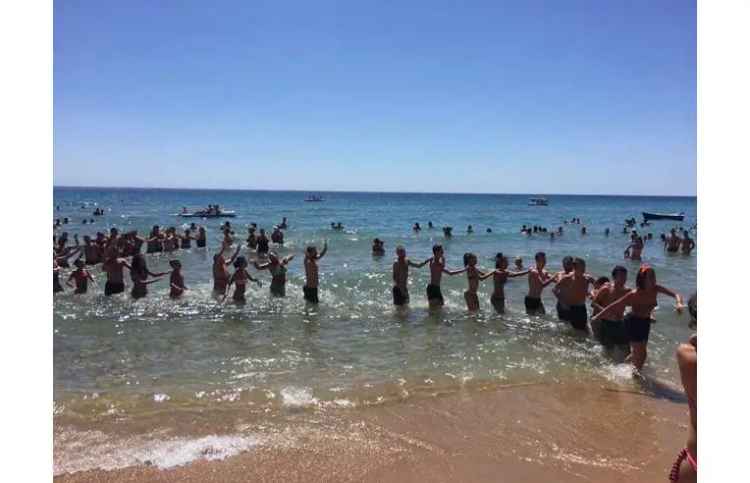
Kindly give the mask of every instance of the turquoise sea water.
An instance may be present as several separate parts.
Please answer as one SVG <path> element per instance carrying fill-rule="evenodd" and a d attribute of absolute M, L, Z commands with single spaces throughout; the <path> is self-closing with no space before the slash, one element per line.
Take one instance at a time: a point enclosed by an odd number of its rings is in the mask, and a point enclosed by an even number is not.
<path fill-rule="evenodd" d="M 495 252 L 522 257 L 527 267 L 537 251 L 546 251 L 549 271 L 557 271 L 565 254 L 584 258 L 591 275 L 608 275 L 615 264 L 624 264 L 631 272 L 630 283 L 639 264 L 622 259 L 628 238 L 622 232 L 622 220 L 648 212 L 685 212 L 684 228 L 697 224 L 695 197 L 549 196 L 549 207 L 527 206 L 529 195 L 322 193 L 324 203 L 305 203 L 307 193 L 287 192 L 55 188 L 53 218 L 69 217 L 71 222 L 57 232 L 91 234 L 111 228 L 136 229 L 144 236 L 153 224 L 179 227 L 194 221 L 208 228 L 209 248 L 146 256 L 151 271 L 167 271 L 169 258 L 181 259 L 189 292 L 179 301 L 169 300 L 167 279 L 150 286 L 149 297 L 135 302 L 129 296 L 103 297 L 104 274 L 94 268 L 98 284 L 87 295 L 57 294 L 54 300 L 54 391 L 56 424 L 66 427 L 94 427 L 103 420 L 170 426 L 171 416 L 181 411 L 237 409 L 254 421 L 277 418 L 296 408 L 351 408 L 484 384 L 555 380 L 630 382 L 627 367 L 606 357 L 592 337 L 582 337 L 556 318 L 551 290 L 545 290 L 546 317 L 528 317 L 523 310 L 526 278 L 511 280 L 506 286 L 507 313 L 495 315 L 490 304 L 491 278 L 480 286 L 481 313 L 468 315 L 462 294 L 467 284 L 465 276 L 445 277 L 442 285 L 447 304 L 440 313 L 429 313 L 424 292 L 429 276 L 427 268 L 411 270 L 411 307 L 405 311 L 394 310 L 391 297 L 391 267 L 395 246 L 402 243 L 413 260 L 420 261 L 430 256 L 433 243 L 443 243 L 449 267 L 461 268 L 463 252 L 477 253 L 480 267 L 491 269 Z M 211 296 L 211 260 L 221 238 L 218 227 L 226 220 L 186 220 L 173 216 L 184 206 L 197 208 L 216 203 L 239 214 L 230 221 L 242 244 L 251 221 L 269 230 L 285 216 L 290 224 L 278 253 L 298 255 L 290 265 L 286 299 L 270 298 L 267 271 L 257 275 L 266 282 L 263 288 L 249 287 L 248 305 L 219 304 Z M 662 299 L 651 334 L 646 375 L 675 382 L 674 346 L 690 335 L 687 315 L 674 314 L 672 299 Z M 644 250 L 644 260 L 655 268 L 659 283 L 688 296 L 696 290 L 696 249 L 691 256 L 665 254 L 658 236 L 676 223 L 661 221 L 639 231 L 655 235 Z M 302 248 L 311 242 L 320 245 L 327 238 L 330 252 L 320 261 L 320 306 L 308 308 L 302 299 Z M 566 234 L 552 241 L 545 235 L 523 236 L 518 232 L 522 224 L 564 228 Z M 370 250 L 373 237 L 385 240 L 387 256 L 373 259 Z M 107 210 L 93 225 L 80 223 L 91 215 L 95 205 Z M 578 226 L 562 222 L 578 216 L 589 232 L 581 236 Z M 439 226 L 453 225 L 453 238 L 445 240 Z M 343 222 L 344 232 L 330 230 L 330 222 Z M 410 230 L 415 221 L 423 225 L 420 234 Z M 59 466 L 58 471 L 84 468 L 80 467 Z M 476 232 L 465 233 L 470 223 Z M 429 220 L 437 229 L 427 230 Z"/>

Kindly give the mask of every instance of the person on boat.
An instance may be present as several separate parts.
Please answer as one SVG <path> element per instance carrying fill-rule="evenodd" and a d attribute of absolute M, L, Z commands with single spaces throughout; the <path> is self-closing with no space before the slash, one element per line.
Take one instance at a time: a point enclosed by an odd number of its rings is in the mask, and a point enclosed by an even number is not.
<path fill-rule="evenodd" d="M 477 292 L 479 284 L 479 282 L 493 276 L 495 272 L 491 271 L 486 273 L 477 268 L 476 265 L 478 261 L 476 255 L 473 253 L 465 253 L 463 257 L 463 263 L 467 273 L 468 289 L 464 292 L 464 296 L 468 311 L 475 312 L 479 310 L 480 306 Z"/>
<path fill-rule="evenodd" d="M 544 270 L 546 263 L 546 254 L 543 252 L 537 252 L 535 255 L 535 267 L 528 271 L 528 293 L 524 300 L 526 311 L 528 315 L 542 315 L 546 313 L 545 308 L 541 299 L 541 295 L 544 288 L 556 279 Z"/>
<path fill-rule="evenodd" d="M 689 420 L 688 435 L 685 447 L 679 452 L 670 472 L 669 481 L 683 483 L 697 481 L 697 345 L 697 335 L 693 334 L 687 342 L 680 344 L 676 352 L 676 357 L 680 373 L 681 380 L 688 403 L 689 413 Z M 687 305 L 693 321 L 697 321 L 697 298 L 694 294 Z"/>
<path fill-rule="evenodd" d="M 680 248 L 682 243 L 682 239 L 677 235 L 675 227 L 670 230 L 670 236 L 666 237 L 665 246 L 666 251 L 670 253 L 674 253 L 678 252 Z"/>
<path fill-rule="evenodd" d="M 207 240 L 205 227 L 201 226 L 199 227 L 198 228 L 198 234 L 196 238 L 195 237 L 196 242 L 196 246 L 199 248 L 205 248 L 206 246 L 206 240 Z"/>
<path fill-rule="evenodd" d="M 372 250 L 372 255 L 375 256 L 381 256 L 385 255 L 385 253 L 384 242 L 378 238 L 373 239 Z"/>
<path fill-rule="evenodd" d="M 170 274 L 170 290 L 169 294 L 170 298 L 175 299 L 180 298 L 184 293 L 187 288 L 184 283 L 184 278 L 181 272 L 182 265 L 179 260 L 173 259 L 169 263 L 172 270 Z"/>
<path fill-rule="evenodd" d="M 507 282 L 508 278 L 513 278 L 526 275 L 528 274 L 528 270 L 514 272 L 508 271 L 508 259 L 501 253 L 497 253 L 495 260 L 495 270 L 493 273 L 493 285 L 494 289 L 490 301 L 496 312 L 500 314 L 504 313 L 505 309 L 505 302 L 504 287 Z"/>
<path fill-rule="evenodd" d="M 269 251 L 269 240 L 265 233 L 265 229 L 260 229 L 259 235 L 257 239 L 257 254 L 260 256 L 265 256 Z"/>
<path fill-rule="evenodd" d="M 585 272 L 586 266 L 585 261 L 581 258 L 576 257 L 572 262 L 573 268 L 572 272 L 561 277 L 559 279 L 553 290 L 556 295 L 565 294 L 565 298 L 562 300 L 567 308 L 565 312 L 567 317 L 565 320 L 570 323 L 573 328 L 583 331 L 588 331 L 588 316 L 586 302 L 589 295 L 589 286 L 595 282 L 594 278 Z"/>
<path fill-rule="evenodd" d="M 228 287 L 234 284 L 235 286 L 235 290 L 233 294 L 233 300 L 238 304 L 245 304 L 246 300 L 245 295 L 247 283 L 249 281 L 255 282 L 260 288 L 263 284 L 258 280 L 252 277 L 247 270 L 248 262 L 244 256 L 238 256 L 234 262 L 235 271 L 228 283 Z M 224 297 L 226 299 L 226 293 Z"/>
<path fill-rule="evenodd" d="M 639 261 L 640 261 L 642 257 L 642 251 L 644 247 L 644 243 L 642 237 L 641 238 L 634 229 L 631 235 L 631 242 L 628 246 L 624 252 L 624 258 Z"/>
<path fill-rule="evenodd" d="M 260 271 L 267 270 L 271 273 L 272 279 L 270 286 L 270 291 L 272 296 L 283 297 L 285 296 L 285 290 L 287 267 L 288 263 L 294 258 L 294 255 L 290 255 L 281 259 L 276 252 L 272 251 L 268 255 L 269 261 L 264 264 L 259 264 L 256 260 L 254 263 L 255 268 Z"/>
<path fill-rule="evenodd" d="M 690 236 L 688 230 L 683 230 L 683 237 L 681 243 L 681 250 L 682 254 L 686 255 L 690 255 L 690 254 L 696 245 L 694 240 Z"/>
<path fill-rule="evenodd" d="M 74 261 L 74 265 L 76 268 L 69 276 L 68 280 L 66 281 L 66 285 L 73 287 L 75 286 L 74 294 L 86 294 L 88 286 L 88 281 L 94 282 L 94 279 L 90 272 L 86 271 L 84 262 L 80 258 Z"/>
<path fill-rule="evenodd" d="M 446 265 L 443 245 L 437 244 L 432 246 L 433 256 L 429 259 L 430 281 L 426 288 L 426 293 L 430 309 L 441 308 L 444 304 L 444 298 L 441 291 L 441 285 L 442 275 L 446 274 L 451 276 L 460 274 L 466 271 L 466 268 L 457 270 L 447 270 Z"/>
<path fill-rule="evenodd" d="M 130 273 L 133 284 L 131 295 L 134 299 L 144 298 L 147 294 L 147 286 L 160 280 L 162 276 L 169 274 L 169 272 L 152 273 L 147 266 L 145 257 L 140 253 L 133 256 L 130 269 Z M 154 278 L 152 280 L 148 280 L 149 276 Z"/>
<path fill-rule="evenodd" d="M 230 246 L 225 243 L 222 243 L 220 250 L 213 258 L 213 276 L 214 282 L 213 291 L 215 296 L 225 296 L 230 277 L 227 267 L 233 264 L 239 254 L 240 246 L 238 245 L 235 252 L 228 261 L 224 258 L 223 254 L 228 247 Z"/>
<path fill-rule="evenodd" d="M 637 372 L 641 371 L 647 357 L 647 345 L 652 321 L 652 313 L 657 304 L 657 298 L 659 294 L 667 295 L 676 299 L 676 309 L 680 314 L 684 305 L 680 294 L 657 284 L 655 272 L 649 265 L 642 265 L 636 277 L 636 288 L 628 292 L 624 296 L 607 306 L 592 319 L 596 320 L 605 319 L 613 315 L 619 315 L 624 308 L 630 306 L 631 310 L 624 318 L 627 333 L 631 348 L 630 360 Z"/>
<path fill-rule="evenodd" d="M 420 268 L 426 265 L 430 260 L 430 258 L 420 263 L 413 262 L 406 257 L 406 251 L 404 247 L 400 245 L 396 248 L 397 259 L 393 262 L 392 268 L 393 288 L 392 286 L 393 304 L 397 306 L 401 306 L 408 305 L 409 301 L 408 283 L 409 267 Z"/>
<path fill-rule="evenodd" d="M 318 248 L 313 245 L 306 246 L 304 263 L 306 279 L 303 288 L 304 299 L 308 302 L 315 304 L 319 303 L 318 293 L 319 273 L 318 261 L 327 253 L 327 241 L 324 241 L 324 245 L 322 250 L 319 254 L 316 249 Z"/>
<path fill-rule="evenodd" d="M 627 269 L 619 265 L 614 267 L 611 273 L 612 281 L 597 289 L 593 296 L 592 305 L 593 312 L 591 322 L 592 329 L 599 327 L 594 333 L 604 348 L 610 350 L 618 347 L 625 355 L 630 353 L 629 339 L 624 319 L 625 305 L 610 311 L 605 319 L 599 319 L 595 317 L 606 307 L 628 294 L 632 290 L 626 286 L 627 278 Z"/>

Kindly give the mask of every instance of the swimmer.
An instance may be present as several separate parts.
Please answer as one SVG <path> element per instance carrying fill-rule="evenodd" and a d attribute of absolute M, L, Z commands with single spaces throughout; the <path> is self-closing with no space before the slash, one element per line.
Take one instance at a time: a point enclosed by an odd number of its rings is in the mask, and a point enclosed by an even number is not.
<path fill-rule="evenodd" d="M 287 217 L 283 217 L 282 220 L 282 222 L 278 225 L 279 229 L 281 229 L 283 230 L 288 228 Z"/>
<path fill-rule="evenodd" d="M 486 227 L 486 233 L 492 233 L 492 229 L 488 227 L 487 229 Z"/>
<path fill-rule="evenodd" d="M 682 243 L 681 238 L 677 234 L 675 228 L 671 228 L 669 236 L 665 238 L 665 247 L 666 251 L 670 253 L 674 253 L 678 252 Z"/>
<path fill-rule="evenodd" d="M 169 264 L 172 269 L 170 276 L 170 289 L 169 296 L 173 299 L 180 298 L 184 293 L 187 288 L 184 283 L 184 278 L 181 272 L 181 262 L 178 260 L 170 260 Z"/>
<path fill-rule="evenodd" d="M 228 247 L 229 246 L 223 243 L 219 252 L 213 256 L 213 277 L 214 281 L 213 292 L 215 296 L 226 296 L 226 292 L 230 277 L 226 267 L 232 265 L 235 261 L 241 248 L 238 245 L 235 252 L 228 261 L 224 259 L 223 254 Z"/>
<path fill-rule="evenodd" d="M 394 262 L 392 268 L 393 285 L 392 292 L 394 305 L 399 306 L 403 306 L 409 303 L 408 283 L 409 267 L 420 268 L 426 265 L 430 260 L 430 258 L 421 263 L 415 263 L 406 257 L 406 252 L 404 247 L 400 245 L 396 249 L 397 258 Z"/>
<path fill-rule="evenodd" d="M 599 330 L 594 333 L 605 349 L 619 348 L 626 354 L 630 353 L 629 341 L 626 326 L 624 320 L 624 306 L 617 307 L 608 313 L 606 319 L 599 320 L 596 316 L 606 307 L 628 294 L 632 290 L 625 285 L 627 281 L 627 268 L 617 265 L 611 272 L 613 282 L 606 284 L 597 290 L 593 297 L 592 304 L 593 312 L 591 322 L 592 329 L 597 326 Z"/>
<path fill-rule="evenodd" d="M 657 304 L 657 298 L 660 293 L 677 299 L 675 307 L 678 313 L 682 313 L 683 301 L 680 294 L 657 284 L 654 269 L 647 265 L 642 265 L 636 277 L 636 287 L 621 298 L 611 303 L 595 316 L 593 320 L 607 319 L 612 314 L 618 314 L 626 307 L 631 307 L 631 311 L 624 317 L 625 325 L 631 349 L 631 354 L 629 358 L 637 372 L 641 371 L 647 357 L 647 345 L 652 321 L 652 313 Z"/>
<path fill-rule="evenodd" d="M 443 229 L 444 237 L 447 238 L 451 238 L 452 236 L 452 227 L 448 226 L 444 226 Z"/>
<path fill-rule="evenodd" d="M 271 241 L 279 245 L 283 245 L 284 243 L 284 235 L 280 228 L 276 226 L 273 231 L 271 235 Z"/>
<path fill-rule="evenodd" d="M 480 309 L 477 291 L 479 282 L 493 276 L 494 272 L 483 273 L 483 272 L 476 268 L 477 259 L 476 255 L 472 253 L 465 253 L 463 259 L 464 265 L 466 269 L 468 284 L 468 290 L 464 292 L 464 297 L 467 305 L 467 309 L 471 312 L 475 312 Z"/>
<path fill-rule="evenodd" d="M 234 262 L 235 271 L 229 280 L 227 289 L 234 284 L 235 286 L 235 290 L 233 294 L 233 300 L 238 304 L 245 304 L 246 300 L 245 296 L 247 281 L 257 282 L 258 287 L 262 286 L 261 282 L 251 276 L 247 270 L 248 263 L 246 258 L 243 256 L 238 256 Z M 225 292 L 224 299 L 227 297 Z"/>
<path fill-rule="evenodd" d="M 635 230 L 631 233 L 631 242 L 626 249 L 623 256 L 627 259 L 636 260 L 641 260 L 642 252 L 644 245 L 643 239 L 639 236 Z"/>
<path fill-rule="evenodd" d="M 107 278 L 104 289 L 104 296 L 110 296 L 116 294 L 123 293 L 125 290 L 123 268 L 131 269 L 131 265 L 123 258 L 119 258 L 116 251 L 110 251 L 102 266 L 102 270 L 106 273 Z"/>
<path fill-rule="evenodd" d="M 556 279 L 544 270 L 546 263 L 546 254 L 542 252 L 535 253 L 535 267 L 528 272 L 528 285 L 529 289 L 524 301 L 527 314 L 532 315 L 536 314 L 541 315 L 546 314 L 545 309 L 541 299 L 541 295 L 544 288 Z"/>
<path fill-rule="evenodd" d="M 417 232 L 421 231 L 421 227 L 419 223 L 417 222 L 415 222 L 412 229 L 413 229 L 414 232 Z"/>
<path fill-rule="evenodd" d="M 77 270 L 73 270 L 65 284 L 71 287 L 75 286 L 75 290 L 74 294 L 85 294 L 87 291 L 88 281 L 95 282 L 93 276 L 84 268 L 85 264 L 80 258 L 73 263 Z"/>
<path fill-rule="evenodd" d="M 467 234 L 471 234 L 473 233 L 473 229 L 472 225 L 468 225 L 467 228 Z"/>
<path fill-rule="evenodd" d="M 606 228 L 604 233 L 605 235 L 605 237 L 609 237 L 610 233 L 610 229 L 608 228 Z"/>
<path fill-rule="evenodd" d="M 466 269 L 456 270 L 451 271 L 446 268 L 445 263 L 444 251 L 442 245 L 437 244 L 432 247 L 433 255 L 429 260 L 430 282 L 426 287 L 426 291 L 429 307 L 433 309 L 444 306 L 444 299 L 441 290 L 441 283 L 442 275 L 446 274 L 451 276 L 460 274 L 466 271 Z"/>
<path fill-rule="evenodd" d="M 431 221 L 428 221 L 428 229 L 433 229 L 434 227 Z"/>
<path fill-rule="evenodd" d="M 526 275 L 528 274 L 528 270 L 525 271 L 511 272 L 507 270 L 508 266 L 508 259 L 501 253 L 497 253 L 495 260 L 495 270 L 493 273 L 493 281 L 494 289 L 490 301 L 496 312 L 502 314 L 505 310 L 505 302 L 504 287 L 508 279 Z"/>
<path fill-rule="evenodd" d="M 183 235 L 178 237 L 180 242 L 180 248 L 183 249 L 190 249 L 191 247 L 191 240 L 192 240 L 196 239 L 191 234 L 190 230 L 186 228 Z"/>
<path fill-rule="evenodd" d="M 270 286 L 270 292 L 272 296 L 281 297 L 285 297 L 285 290 L 287 267 L 288 263 L 294 258 L 294 254 L 280 259 L 277 253 L 273 251 L 269 253 L 269 262 L 264 264 L 260 264 L 256 261 L 254 262 L 254 266 L 258 271 L 268 270 L 272 276 L 272 280 Z"/>
<path fill-rule="evenodd" d="M 372 255 L 377 257 L 385 255 L 385 253 L 384 242 L 378 238 L 373 239 L 372 250 Z"/>
<path fill-rule="evenodd" d="M 695 247 L 696 245 L 694 241 L 690 236 L 688 230 L 683 230 L 683 236 L 681 244 L 681 251 L 683 255 L 689 255 Z"/>
<path fill-rule="evenodd" d="M 269 251 L 269 240 L 265 233 L 265 229 L 261 229 L 257 239 L 257 254 L 260 256 L 265 256 Z"/>
<path fill-rule="evenodd" d="M 160 280 L 160 277 L 168 274 L 169 272 L 152 273 L 147 266 L 145 257 L 141 254 L 136 254 L 132 259 L 130 271 L 131 278 L 133 285 L 131 292 L 131 296 L 135 299 L 144 298 L 147 294 L 147 286 Z M 148 280 L 148 276 L 155 277 L 151 280 Z"/>
<path fill-rule="evenodd" d="M 318 260 L 320 260 L 327 252 L 327 241 L 324 241 L 323 250 L 318 255 L 317 247 L 310 245 L 306 247 L 304 263 L 306 279 L 303 288 L 304 299 L 308 302 L 314 304 L 318 304 L 319 302 L 318 294 L 319 274 Z"/>

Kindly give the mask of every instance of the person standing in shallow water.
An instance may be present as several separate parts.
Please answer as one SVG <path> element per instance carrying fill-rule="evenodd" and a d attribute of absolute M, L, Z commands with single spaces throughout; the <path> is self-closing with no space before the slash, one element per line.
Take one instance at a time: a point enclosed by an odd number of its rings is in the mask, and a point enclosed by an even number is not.
<path fill-rule="evenodd" d="M 144 298 L 147 294 L 147 286 L 160 280 L 161 277 L 170 273 L 168 272 L 153 273 L 148 269 L 144 255 L 142 254 L 137 254 L 132 258 L 130 273 L 133 283 L 133 287 L 131 291 L 131 296 L 135 299 Z M 148 276 L 155 277 L 151 280 L 148 280 Z"/>
<path fill-rule="evenodd" d="M 505 310 L 505 302 L 504 287 L 508 279 L 526 275 L 528 274 L 529 270 L 514 272 L 508 271 L 508 259 L 501 253 L 497 253 L 495 260 L 495 270 L 493 273 L 493 277 L 494 289 L 490 301 L 496 312 L 502 314 Z"/>
<path fill-rule="evenodd" d="M 631 310 L 624 318 L 627 333 L 631 348 L 629 359 L 637 372 L 641 371 L 647 357 L 647 346 L 652 321 L 652 313 L 657 304 L 657 298 L 660 293 L 677 299 L 675 307 L 678 313 L 682 313 L 683 301 L 680 294 L 657 284 L 654 269 L 647 265 L 642 265 L 636 277 L 636 287 L 618 300 L 610 304 L 595 316 L 591 320 L 600 320 L 605 319 L 629 306 Z"/>
<path fill-rule="evenodd" d="M 324 241 L 324 245 L 322 250 L 319 255 L 316 247 L 312 245 L 306 247 L 304 263 L 306 277 L 306 281 L 303 290 L 304 298 L 308 303 L 319 304 L 318 291 L 319 276 L 318 269 L 318 261 L 327 253 L 327 241 Z"/>
<path fill-rule="evenodd" d="M 472 253 L 465 253 L 463 259 L 466 269 L 468 284 L 468 289 L 464 293 L 464 297 L 466 302 L 467 308 L 470 312 L 474 312 L 478 311 L 480 307 L 477 293 L 479 282 L 493 276 L 494 271 L 485 273 L 480 270 L 476 267 L 477 261 L 476 255 Z"/>
<path fill-rule="evenodd" d="M 414 263 L 406 257 L 406 252 L 404 247 L 399 245 L 396 249 L 397 258 L 393 264 L 393 286 L 392 290 L 393 298 L 393 304 L 397 306 L 403 306 L 409 303 L 408 281 L 409 267 L 420 268 L 426 265 L 431 260 L 428 259 L 421 263 Z"/>
<path fill-rule="evenodd" d="M 589 294 L 589 285 L 594 283 L 594 278 L 584 272 L 586 267 L 584 259 L 576 258 L 572 261 L 573 267 L 573 271 L 569 274 L 562 276 L 557 283 L 554 289 L 555 295 L 565 293 L 566 295 L 564 302 L 567 307 L 565 314 L 567 318 L 565 320 L 570 323 L 573 328 L 583 331 L 588 331 L 588 317 L 586 305 L 586 301 Z"/>
<path fill-rule="evenodd" d="M 546 254 L 542 252 L 535 253 L 535 267 L 529 270 L 528 275 L 528 284 L 529 288 L 528 293 L 524 300 L 527 314 L 532 315 L 542 315 L 546 313 L 545 308 L 541 299 L 541 295 L 544 288 L 555 280 L 555 277 L 551 276 L 544 268 L 546 264 Z"/>
<path fill-rule="evenodd" d="M 277 253 L 273 251 L 269 253 L 269 262 L 264 264 L 259 264 L 256 260 L 253 265 L 258 271 L 267 270 L 271 273 L 272 279 L 270 286 L 271 295 L 279 297 L 285 297 L 285 290 L 287 267 L 288 263 L 294 258 L 294 254 L 282 259 L 279 258 Z"/>
<path fill-rule="evenodd" d="M 433 246 L 433 257 L 429 258 L 430 282 L 427 287 L 426 291 L 429 307 L 433 309 L 444 306 L 444 299 L 441 290 L 441 284 L 442 274 L 446 274 L 451 276 L 460 274 L 466 271 L 466 268 L 452 271 L 446 268 L 445 263 L 444 251 L 442 245 L 437 244 Z"/>
<path fill-rule="evenodd" d="M 594 333 L 599 335 L 599 339 L 603 347 L 608 350 L 616 347 L 620 349 L 626 354 L 630 353 L 629 341 L 624 321 L 624 305 L 610 311 L 606 318 L 599 320 L 594 317 L 606 307 L 628 294 L 632 290 L 625 285 L 627 281 L 627 268 L 617 265 L 612 271 L 612 282 L 604 285 L 596 292 L 592 302 L 593 313 L 591 324 L 593 329 L 598 324 L 599 330 Z"/>
<path fill-rule="evenodd" d="M 215 296 L 225 296 L 230 277 L 227 267 L 233 264 L 238 255 L 241 247 L 238 245 L 235 252 L 228 261 L 224 259 L 223 253 L 228 247 L 227 243 L 222 243 L 220 251 L 214 255 L 213 262 L 213 276 L 214 282 L 213 291 Z"/>

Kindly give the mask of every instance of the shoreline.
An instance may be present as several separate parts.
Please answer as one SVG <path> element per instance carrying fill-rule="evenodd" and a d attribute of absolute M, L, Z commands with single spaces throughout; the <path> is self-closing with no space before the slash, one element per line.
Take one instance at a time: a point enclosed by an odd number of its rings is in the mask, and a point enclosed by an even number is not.
<path fill-rule="evenodd" d="M 257 445 L 222 459 L 206 460 L 215 456 L 210 447 L 203 450 L 203 456 L 186 464 L 160 469 L 157 464 L 129 466 L 108 471 L 97 469 L 56 475 L 54 479 L 61 482 L 126 481 L 426 481 L 626 481 L 665 481 L 671 464 L 687 437 L 687 405 L 674 398 L 616 389 L 607 386 L 557 383 L 511 384 L 483 391 L 467 391 L 431 398 L 423 398 L 351 410 L 339 410 L 324 414 L 300 411 L 297 420 L 277 433 L 282 439 L 260 439 Z"/>

